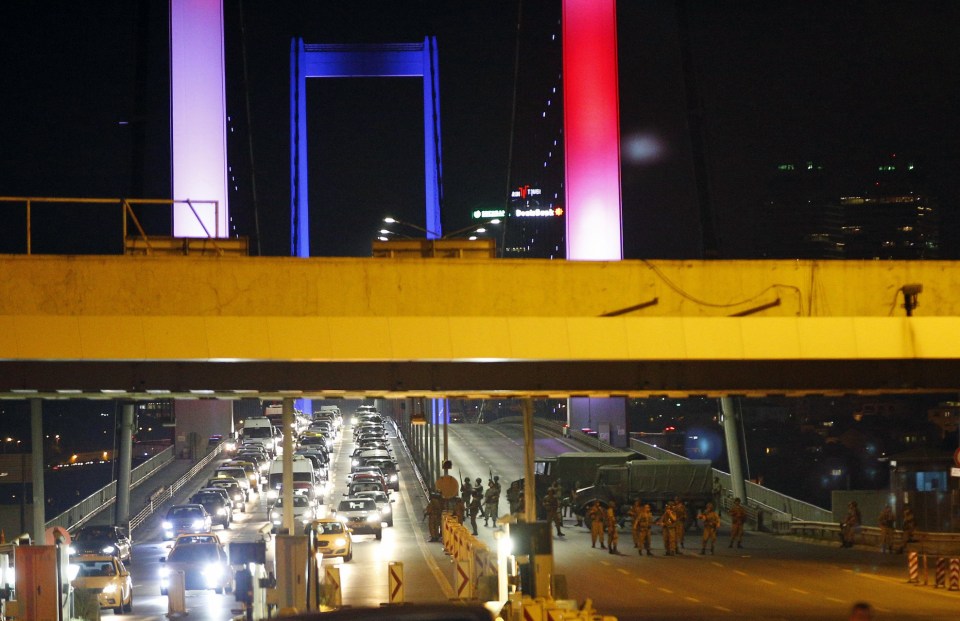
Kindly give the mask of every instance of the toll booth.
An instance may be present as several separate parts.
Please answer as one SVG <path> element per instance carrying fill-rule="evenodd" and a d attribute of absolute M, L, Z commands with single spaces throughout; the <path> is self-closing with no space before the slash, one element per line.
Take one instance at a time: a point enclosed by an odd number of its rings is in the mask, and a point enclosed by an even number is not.
<path fill-rule="evenodd" d="M 533 598 L 541 597 L 548 598 L 552 597 L 552 583 L 554 574 L 552 548 L 552 532 L 550 523 L 537 521 L 532 523 L 520 522 L 507 524 L 507 535 L 510 540 L 511 554 L 510 572 L 518 581 L 520 591 L 526 596 Z"/>

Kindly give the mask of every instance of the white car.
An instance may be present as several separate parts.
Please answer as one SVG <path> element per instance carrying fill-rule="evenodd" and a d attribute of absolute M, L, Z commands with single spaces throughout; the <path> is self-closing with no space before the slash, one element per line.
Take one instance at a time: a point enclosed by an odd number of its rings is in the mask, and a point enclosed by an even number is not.
<path fill-rule="evenodd" d="M 393 511 L 391 505 L 395 500 L 390 498 L 389 495 L 382 491 L 363 491 L 356 494 L 356 498 L 369 498 L 374 500 L 381 515 L 381 519 L 390 527 L 394 526 L 393 515 Z"/>
<path fill-rule="evenodd" d="M 296 524 L 306 525 L 313 521 L 316 517 L 317 507 L 311 498 L 305 494 L 293 494 L 293 509 L 294 519 Z M 270 507 L 269 512 L 272 532 L 277 533 L 282 527 L 284 510 L 282 495 L 277 498 L 275 503 Z"/>

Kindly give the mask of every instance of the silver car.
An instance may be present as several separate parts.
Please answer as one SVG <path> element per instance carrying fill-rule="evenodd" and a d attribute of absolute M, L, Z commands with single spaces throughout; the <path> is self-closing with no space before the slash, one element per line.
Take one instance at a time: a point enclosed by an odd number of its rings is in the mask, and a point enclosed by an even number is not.
<path fill-rule="evenodd" d="M 382 523 L 383 519 L 375 501 L 369 498 L 358 498 L 350 497 L 341 501 L 334 512 L 335 516 L 343 520 L 353 534 L 374 534 L 377 540 L 382 539 Z"/>

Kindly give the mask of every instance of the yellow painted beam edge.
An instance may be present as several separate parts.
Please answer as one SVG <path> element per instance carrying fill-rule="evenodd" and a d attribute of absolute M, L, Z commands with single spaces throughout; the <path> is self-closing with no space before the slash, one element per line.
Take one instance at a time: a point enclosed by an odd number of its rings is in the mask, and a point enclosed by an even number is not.
<path fill-rule="evenodd" d="M 342 317 L 98 316 L 0 315 L 0 360 L 161 360 L 366 361 L 461 360 L 818 360 L 871 359 L 960 359 L 960 317 L 716 318 L 669 317 L 635 318 L 489 317 Z"/>

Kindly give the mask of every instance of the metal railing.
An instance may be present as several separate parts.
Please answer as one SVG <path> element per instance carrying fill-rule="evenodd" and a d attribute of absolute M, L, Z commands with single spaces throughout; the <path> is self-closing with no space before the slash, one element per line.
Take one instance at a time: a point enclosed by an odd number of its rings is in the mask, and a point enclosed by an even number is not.
<path fill-rule="evenodd" d="M 960 533 L 930 532 L 914 531 L 912 541 L 908 544 L 909 549 L 928 554 L 957 554 L 960 550 Z M 840 541 L 841 527 L 839 523 L 834 521 L 793 521 L 788 524 L 789 532 L 798 536 L 833 541 Z M 861 526 L 854 538 L 854 543 L 874 547 L 881 547 L 881 528 L 872 526 Z M 903 530 L 894 530 L 892 543 L 895 549 L 899 549 L 903 544 Z"/>
<path fill-rule="evenodd" d="M 129 222 L 132 221 L 148 252 L 152 250 L 150 238 L 144 230 L 133 209 L 134 206 L 152 205 L 168 205 L 172 209 L 175 204 L 187 205 L 213 246 L 219 251 L 216 240 L 220 235 L 219 226 L 219 203 L 215 200 L 200 200 L 96 198 L 32 197 L 0 196 L 0 203 L 24 203 L 26 211 L 26 254 L 33 254 L 33 209 L 38 204 L 106 205 L 120 208 L 122 224 L 122 242 L 127 239 Z M 210 233 L 197 211 L 194 205 L 214 205 L 214 231 Z"/>
<path fill-rule="evenodd" d="M 130 519 L 128 530 L 131 534 L 138 527 L 166 501 L 172 498 L 172 496 L 191 480 L 205 467 L 222 452 L 223 446 L 222 442 L 214 447 L 206 456 L 201 459 L 186 473 L 176 481 L 159 492 L 151 496 L 142 510 Z"/>
<path fill-rule="evenodd" d="M 116 500 L 116 491 L 117 483 L 114 481 L 98 490 L 80 502 L 45 523 L 46 527 L 60 526 L 72 531 L 80 527 L 91 519 L 100 511 L 113 504 Z M 173 447 L 171 446 L 131 470 L 131 490 L 173 460 Z"/>

